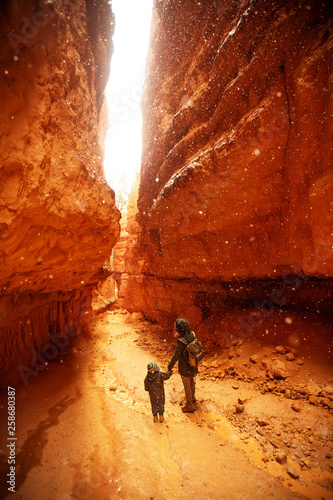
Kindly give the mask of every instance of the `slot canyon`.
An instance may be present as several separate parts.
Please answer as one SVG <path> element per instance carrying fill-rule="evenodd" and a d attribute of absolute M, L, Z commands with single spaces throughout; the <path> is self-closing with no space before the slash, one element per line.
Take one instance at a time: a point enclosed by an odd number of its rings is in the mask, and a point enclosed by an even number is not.
<path fill-rule="evenodd" d="M 330 0 L 154 0 L 142 100 L 142 149 L 140 170 L 122 215 L 117 207 L 115 190 L 107 184 L 104 171 L 105 138 L 109 125 L 106 86 L 112 75 L 113 35 L 117 25 L 110 0 L 3 0 L 0 5 L 0 113 L 1 117 L 0 222 L 0 370 L 1 390 L 0 497 L 22 500 L 119 499 L 143 500 L 204 499 L 333 499 L 333 371 L 332 358 L 333 252 L 332 5 Z M 176 364 L 166 385 L 165 422 L 154 423 L 148 393 L 143 390 L 148 361 L 154 360 L 165 372 L 176 346 L 173 326 L 177 318 L 187 318 L 206 352 L 196 379 L 196 400 L 193 413 L 183 413 L 184 389 Z"/>

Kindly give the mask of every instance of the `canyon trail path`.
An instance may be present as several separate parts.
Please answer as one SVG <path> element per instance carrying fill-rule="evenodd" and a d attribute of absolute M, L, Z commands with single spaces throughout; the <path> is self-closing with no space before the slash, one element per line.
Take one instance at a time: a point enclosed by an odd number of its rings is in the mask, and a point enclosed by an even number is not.
<path fill-rule="evenodd" d="M 197 386 L 199 405 L 196 414 L 185 415 L 180 411 L 183 394 L 180 378 L 176 369 L 170 380 L 166 381 L 166 410 L 164 423 L 153 423 L 148 395 L 143 388 L 147 362 L 154 359 L 164 371 L 170 356 L 170 346 L 154 333 L 154 325 L 117 312 L 107 312 L 94 319 L 91 338 L 75 338 L 67 352 L 62 352 L 46 373 L 30 378 L 27 386 L 16 387 L 17 414 L 16 493 L 6 493 L 3 483 L 0 497 L 20 500 L 119 499 L 148 500 L 199 499 L 251 500 L 313 498 L 331 498 L 326 489 L 291 479 L 280 464 L 265 465 L 255 440 L 229 423 L 224 414 L 224 399 L 235 395 L 229 381 L 220 381 L 218 387 L 199 380 Z M 8 467 L 6 456 L 7 452 L 2 443 L 1 458 L 2 481 Z M 1 406 L 7 402 L 2 396 Z"/>

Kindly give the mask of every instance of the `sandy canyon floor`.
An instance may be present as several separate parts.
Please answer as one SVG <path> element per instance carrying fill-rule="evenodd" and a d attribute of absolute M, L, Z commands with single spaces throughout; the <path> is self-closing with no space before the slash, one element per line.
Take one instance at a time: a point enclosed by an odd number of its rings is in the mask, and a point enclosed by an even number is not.
<path fill-rule="evenodd" d="M 8 471 L 7 429 L 5 418 L 1 418 L 1 497 L 20 500 L 119 499 L 150 500 L 193 499 L 302 499 L 333 499 L 332 400 L 333 375 L 329 340 L 324 334 L 315 340 L 317 356 L 299 348 L 294 359 L 292 349 L 284 351 L 281 347 L 286 344 L 276 330 L 274 339 L 251 338 L 232 343 L 228 349 L 206 344 L 208 353 L 197 377 L 197 411 L 193 414 L 183 414 L 181 408 L 184 398 L 180 377 L 176 369 L 166 384 L 166 410 L 164 423 L 153 423 L 148 396 L 143 386 L 147 363 L 154 359 L 164 371 L 175 347 L 169 332 L 125 311 L 117 310 L 103 313 L 93 320 L 92 336 L 73 339 L 69 347 L 41 375 L 29 378 L 29 384 L 16 387 L 16 493 L 8 492 L 4 479 Z M 270 369 L 277 360 L 289 371 L 286 378 L 273 378 Z M 3 393 L 0 401 L 2 417 L 7 414 L 7 393 Z"/>

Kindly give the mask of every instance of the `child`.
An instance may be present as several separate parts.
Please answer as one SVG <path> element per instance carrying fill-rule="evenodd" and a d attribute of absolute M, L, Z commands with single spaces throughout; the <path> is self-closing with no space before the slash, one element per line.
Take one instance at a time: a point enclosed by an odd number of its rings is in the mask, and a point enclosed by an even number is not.
<path fill-rule="evenodd" d="M 159 415 L 159 421 L 162 422 L 164 421 L 164 407 L 165 401 L 164 380 L 169 379 L 173 372 L 169 371 L 167 373 L 161 372 L 159 368 L 153 360 L 147 366 L 148 373 L 145 378 L 144 383 L 145 390 L 149 392 L 154 422 L 158 422 L 158 413 Z"/>

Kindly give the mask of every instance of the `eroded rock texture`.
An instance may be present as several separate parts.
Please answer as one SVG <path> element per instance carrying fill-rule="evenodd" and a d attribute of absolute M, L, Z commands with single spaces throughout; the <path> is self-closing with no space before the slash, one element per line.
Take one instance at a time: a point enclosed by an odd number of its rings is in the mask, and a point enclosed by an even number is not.
<path fill-rule="evenodd" d="M 136 220 L 137 212 L 137 203 L 139 184 L 139 176 L 137 175 L 136 181 L 130 193 L 126 213 L 122 215 L 121 224 L 121 235 L 113 251 L 113 276 L 116 282 L 118 291 L 118 296 L 117 305 L 120 307 L 131 310 L 131 309 L 140 311 L 144 309 L 144 303 L 140 300 L 143 290 L 137 290 L 137 284 L 143 282 L 143 278 L 142 274 L 145 264 L 144 257 L 140 258 L 138 247 L 138 238 L 140 234 L 140 226 Z M 142 306 L 137 305 L 139 300 Z"/>
<path fill-rule="evenodd" d="M 156 0 L 143 103 L 144 123 L 141 180 L 138 201 L 138 218 L 141 228 L 140 244 L 132 255 L 144 255 L 145 264 L 140 279 L 130 277 L 131 306 L 153 319 L 172 318 L 185 314 L 196 322 L 229 304 L 268 299 L 272 304 L 330 309 L 332 304 L 333 246 L 333 195 L 331 98 L 332 92 L 332 7 L 329 1 L 256 1 L 238 0 L 230 2 Z"/>
<path fill-rule="evenodd" d="M 107 0 L 46 1 L 28 0 L 8 0 L 1 3 L 0 10 L 1 37 L 0 44 L 0 90 L 1 114 L 0 155 L 1 160 L 0 177 L 0 326 L 1 378 L 14 378 L 18 364 L 30 363 L 33 349 L 41 350 L 49 341 L 49 333 L 72 332 L 84 330 L 89 323 L 92 288 L 111 272 L 104 266 L 119 235 L 119 213 L 114 203 L 114 193 L 106 184 L 103 173 L 103 147 L 105 126 L 104 93 L 112 49 L 112 12 Z"/>

